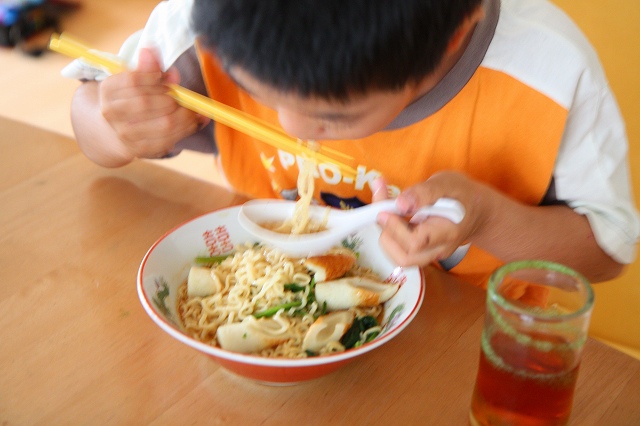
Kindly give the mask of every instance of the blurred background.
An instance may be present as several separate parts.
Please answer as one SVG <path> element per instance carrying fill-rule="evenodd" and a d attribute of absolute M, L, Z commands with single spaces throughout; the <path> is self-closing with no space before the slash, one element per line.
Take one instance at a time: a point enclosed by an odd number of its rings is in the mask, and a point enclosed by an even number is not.
<path fill-rule="evenodd" d="M 582 29 L 598 52 L 627 124 L 630 146 L 631 169 L 636 201 L 640 200 L 640 80 L 637 76 L 640 69 L 640 46 L 637 42 L 637 32 L 640 27 L 640 4 L 635 0 L 552 0 L 561 8 L 567 12 Z M 39 56 L 30 56 L 20 47 L 0 47 L 0 116 L 27 123 L 68 136 L 73 137 L 69 116 L 69 107 L 72 95 L 79 83 L 60 77 L 60 70 L 70 61 L 65 57 L 48 51 Z M 127 36 L 143 26 L 157 0 L 77 0 L 69 3 L 76 7 L 60 15 L 59 28 L 81 39 L 94 48 L 115 53 Z M 635 261 L 621 277 L 611 282 L 596 285 L 596 300 L 591 330 L 593 336 L 640 359 L 640 261 Z M 179 157 L 156 162 L 161 165 L 210 182 L 220 182 L 211 156 L 196 153 L 184 152 Z"/>

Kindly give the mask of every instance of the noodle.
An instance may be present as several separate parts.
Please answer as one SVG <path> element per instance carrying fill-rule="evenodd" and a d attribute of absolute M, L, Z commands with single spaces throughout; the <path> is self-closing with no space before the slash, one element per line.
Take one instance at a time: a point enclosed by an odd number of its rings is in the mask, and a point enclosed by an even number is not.
<path fill-rule="evenodd" d="M 299 198 L 294 207 L 292 218 L 281 223 L 276 222 L 274 223 L 269 222 L 261 224 L 262 227 L 276 232 L 295 235 L 319 232 L 325 230 L 329 212 L 328 208 L 321 223 L 312 219 L 309 214 L 309 210 L 313 199 L 315 185 L 314 178 L 317 163 L 315 159 L 307 157 L 303 157 L 297 182 L 297 187 Z M 316 146 L 315 142 L 309 141 L 311 147 Z"/>
<path fill-rule="evenodd" d="M 314 189 L 314 173 L 316 165 L 315 161 L 306 157 L 302 163 L 301 170 L 299 174 L 297 183 L 299 199 L 295 205 L 292 220 L 291 218 L 292 224 L 291 234 L 298 234 L 305 233 L 307 229 L 310 225 L 309 210 L 312 200 Z"/>

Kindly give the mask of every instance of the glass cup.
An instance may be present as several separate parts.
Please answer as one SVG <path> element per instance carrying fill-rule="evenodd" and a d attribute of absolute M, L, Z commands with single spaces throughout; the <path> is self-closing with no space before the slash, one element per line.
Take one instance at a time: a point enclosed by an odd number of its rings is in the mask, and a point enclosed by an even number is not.
<path fill-rule="evenodd" d="M 572 409 L 573 397 L 583 346 L 586 340 L 594 299 L 592 288 L 585 278 L 570 268 L 552 262 L 531 260 L 509 263 L 496 270 L 489 280 L 487 295 L 487 305 L 481 343 L 480 361 L 470 411 L 470 425 L 566 425 Z"/>

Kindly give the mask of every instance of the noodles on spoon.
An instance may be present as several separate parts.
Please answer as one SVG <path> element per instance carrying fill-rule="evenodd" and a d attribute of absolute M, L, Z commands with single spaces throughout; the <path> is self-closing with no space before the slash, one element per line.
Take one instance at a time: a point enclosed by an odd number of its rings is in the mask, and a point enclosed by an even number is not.
<path fill-rule="evenodd" d="M 311 218 L 309 214 L 309 210 L 312 203 L 315 186 L 315 172 L 317 165 L 316 160 L 308 157 L 303 157 L 301 164 L 301 168 L 297 182 L 297 186 L 299 198 L 294 207 L 292 218 L 286 220 L 282 222 L 267 222 L 259 224 L 262 227 L 278 233 L 297 235 L 313 233 L 326 230 L 326 225 L 328 220 L 329 206 L 326 211 L 323 220 L 319 222 Z M 315 146 L 315 142 L 310 141 L 310 147 Z"/>

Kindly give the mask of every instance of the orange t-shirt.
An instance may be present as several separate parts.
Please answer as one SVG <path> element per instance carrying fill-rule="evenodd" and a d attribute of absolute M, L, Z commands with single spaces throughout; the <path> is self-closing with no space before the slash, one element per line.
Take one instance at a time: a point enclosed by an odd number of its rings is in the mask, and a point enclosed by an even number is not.
<path fill-rule="evenodd" d="M 510 197 L 530 205 L 539 205 L 549 187 L 567 115 L 566 109 L 544 95 L 504 73 L 480 66 L 458 93 L 438 111 L 414 123 L 393 130 L 383 131 L 360 140 L 334 140 L 320 142 L 355 158 L 357 173 L 354 179 L 343 176 L 335 165 L 323 162 L 318 165 L 314 199 L 319 203 L 345 208 L 354 208 L 371 202 L 373 180 L 383 175 L 397 192 L 427 179 L 434 173 L 444 170 L 460 171 L 501 191 Z M 228 182 L 237 190 L 256 198 L 295 198 L 299 158 L 216 122 L 215 135 L 221 167 Z M 201 66 L 210 97 L 279 126 L 275 111 L 258 103 L 234 84 L 209 53 L 199 51 Z M 449 271 L 476 285 L 485 286 L 488 277 L 501 262 L 490 254 L 472 245 L 464 259 Z"/>

